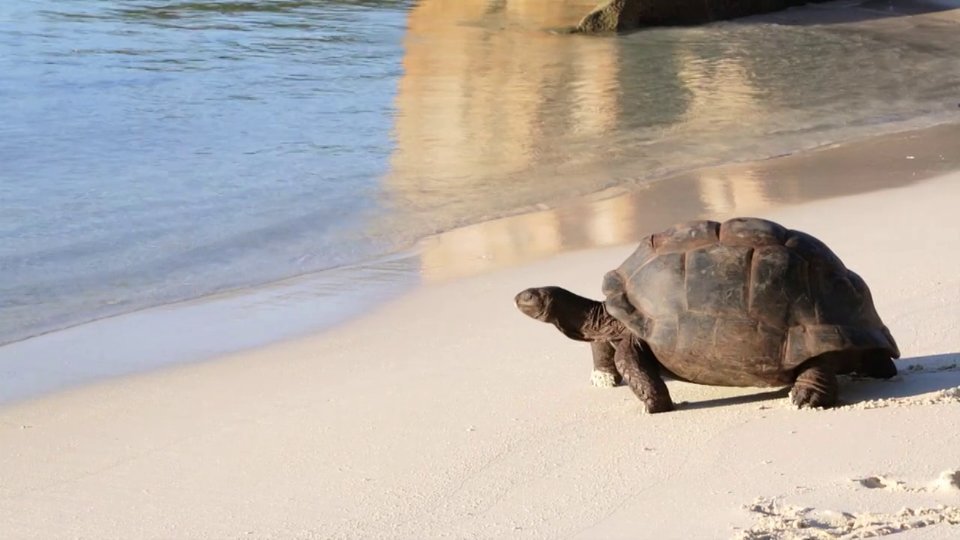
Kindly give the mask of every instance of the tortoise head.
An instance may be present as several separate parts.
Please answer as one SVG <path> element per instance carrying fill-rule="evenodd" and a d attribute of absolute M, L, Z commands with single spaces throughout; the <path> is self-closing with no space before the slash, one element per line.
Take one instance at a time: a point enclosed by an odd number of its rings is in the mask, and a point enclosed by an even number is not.
<path fill-rule="evenodd" d="M 552 322 L 558 315 L 557 310 L 568 310 L 576 306 L 576 301 L 571 306 L 570 297 L 579 298 L 572 293 L 559 287 L 551 286 L 547 287 L 537 287 L 525 289 L 516 295 L 514 299 L 516 305 L 519 310 L 531 318 L 545 322 Z"/>
<path fill-rule="evenodd" d="M 515 303 L 519 310 L 530 317 L 540 321 L 552 324 L 569 338 L 581 341 L 592 341 L 611 338 L 623 332 L 623 326 L 607 313 L 603 303 L 579 296 L 563 288 L 551 286 L 525 289 L 515 296 Z"/>

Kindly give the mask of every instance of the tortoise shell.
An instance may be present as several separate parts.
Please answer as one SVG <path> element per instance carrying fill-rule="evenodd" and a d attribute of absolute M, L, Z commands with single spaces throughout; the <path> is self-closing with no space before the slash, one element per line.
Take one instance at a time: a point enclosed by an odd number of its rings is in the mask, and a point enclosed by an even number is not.
<path fill-rule="evenodd" d="M 679 378 L 703 384 L 738 386 L 766 386 L 788 384 L 794 380 L 795 368 L 817 355 L 839 351 L 886 351 L 893 358 L 900 357 L 896 343 L 877 313 L 868 286 L 822 242 L 803 232 L 789 230 L 768 220 L 740 217 L 725 222 L 699 221 L 684 223 L 647 237 L 620 267 L 606 274 L 603 285 L 607 310 L 647 344 L 663 366 Z"/>

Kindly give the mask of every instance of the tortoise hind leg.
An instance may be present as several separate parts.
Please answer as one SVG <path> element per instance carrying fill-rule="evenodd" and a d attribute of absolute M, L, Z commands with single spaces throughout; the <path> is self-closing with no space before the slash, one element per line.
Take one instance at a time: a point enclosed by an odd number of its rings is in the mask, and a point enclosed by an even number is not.
<path fill-rule="evenodd" d="M 660 369 L 659 363 L 647 348 L 635 340 L 631 339 L 622 339 L 617 345 L 614 358 L 617 369 L 631 389 L 643 403 L 648 413 L 655 413 L 668 411 L 673 409 L 673 404 L 666 385 L 659 373 Z"/>
<path fill-rule="evenodd" d="M 856 369 L 857 373 L 864 376 L 882 379 L 888 379 L 894 377 L 898 372 L 896 365 L 888 352 L 882 351 L 867 351 L 862 354 L 861 364 Z"/>
<path fill-rule="evenodd" d="M 790 394 L 793 403 L 799 407 L 825 408 L 832 407 L 837 404 L 839 388 L 835 370 L 825 358 L 816 358 L 808 362 L 799 368 L 799 372 Z"/>
<path fill-rule="evenodd" d="M 611 388 L 615 387 L 620 383 L 621 379 L 615 364 L 615 347 L 608 341 L 595 341 L 590 343 L 593 356 L 593 371 L 591 377 L 591 382 L 594 386 L 602 388 Z"/>

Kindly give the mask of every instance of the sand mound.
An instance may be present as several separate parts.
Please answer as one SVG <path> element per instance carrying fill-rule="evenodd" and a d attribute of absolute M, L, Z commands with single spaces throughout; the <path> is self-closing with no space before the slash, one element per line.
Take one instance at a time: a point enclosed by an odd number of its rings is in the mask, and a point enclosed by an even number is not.
<path fill-rule="evenodd" d="M 953 363 L 949 363 L 931 366 L 925 366 L 921 364 L 913 364 L 906 366 L 906 371 L 911 372 L 922 372 L 926 371 L 937 372 L 955 371 L 960 370 L 960 366 L 955 362 Z"/>
<path fill-rule="evenodd" d="M 950 470 L 942 472 L 940 476 L 932 485 L 933 489 L 937 491 L 960 492 L 960 469 L 956 470 Z"/>
<path fill-rule="evenodd" d="M 748 530 L 738 531 L 733 538 L 740 540 L 760 540 L 841 539 L 883 536 L 918 528 L 941 524 L 960 525 L 960 507 L 940 506 L 929 508 L 905 508 L 894 514 L 872 513 L 854 513 L 826 511 L 784 504 L 781 500 L 761 498 L 744 507 L 757 515 L 756 524 Z"/>
<path fill-rule="evenodd" d="M 876 537 L 939 524 L 960 525 L 960 507 L 943 505 L 925 508 L 914 508 L 906 507 L 894 514 L 841 512 L 788 505 L 778 498 L 759 498 L 744 508 L 756 515 L 755 525 L 749 529 L 737 532 L 734 538 L 740 540 L 808 540 Z M 927 487 L 909 487 L 902 481 L 879 475 L 851 479 L 863 488 L 899 492 L 918 493 L 934 491 L 960 492 L 960 469 L 943 471 L 938 478 Z"/>
<path fill-rule="evenodd" d="M 953 404 L 960 403 L 960 386 L 958 386 L 927 394 L 902 398 L 888 398 L 863 401 L 843 407 L 851 409 L 872 409 L 892 407 Z"/>

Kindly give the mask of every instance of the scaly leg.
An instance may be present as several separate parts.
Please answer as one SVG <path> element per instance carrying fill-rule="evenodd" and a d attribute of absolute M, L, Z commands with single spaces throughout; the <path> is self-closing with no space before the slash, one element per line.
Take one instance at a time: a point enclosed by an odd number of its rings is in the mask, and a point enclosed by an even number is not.
<path fill-rule="evenodd" d="M 799 407 L 821 407 L 828 408 L 837 404 L 839 387 L 834 368 L 825 365 L 828 364 L 822 359 L 814 359 L 805 364 L 798 375 L 790 394 L 793 403 Z"/>
<path fill-rule="evenodd" d="M 590 343 L 593 356 L 593 371 L 591 377 L 591 382 L 594 386 L 602 388 L 610 388 L 615 387 L 620 383 L 621 378 L 615 365 L 615 347 L 608 341 L 595 341 Z"/>
<path fill-rule="evenodd" d="M 649 350 L 643 345 L 635 340 L 629 339 L 623 339 L 616 346 L 615 363 L 624 380 L 643 403 L 648 413 L 657 413 L 673 410 L 673 404 L 667 387 L 660 374 L 660 367 L 659 363 Z"/>

